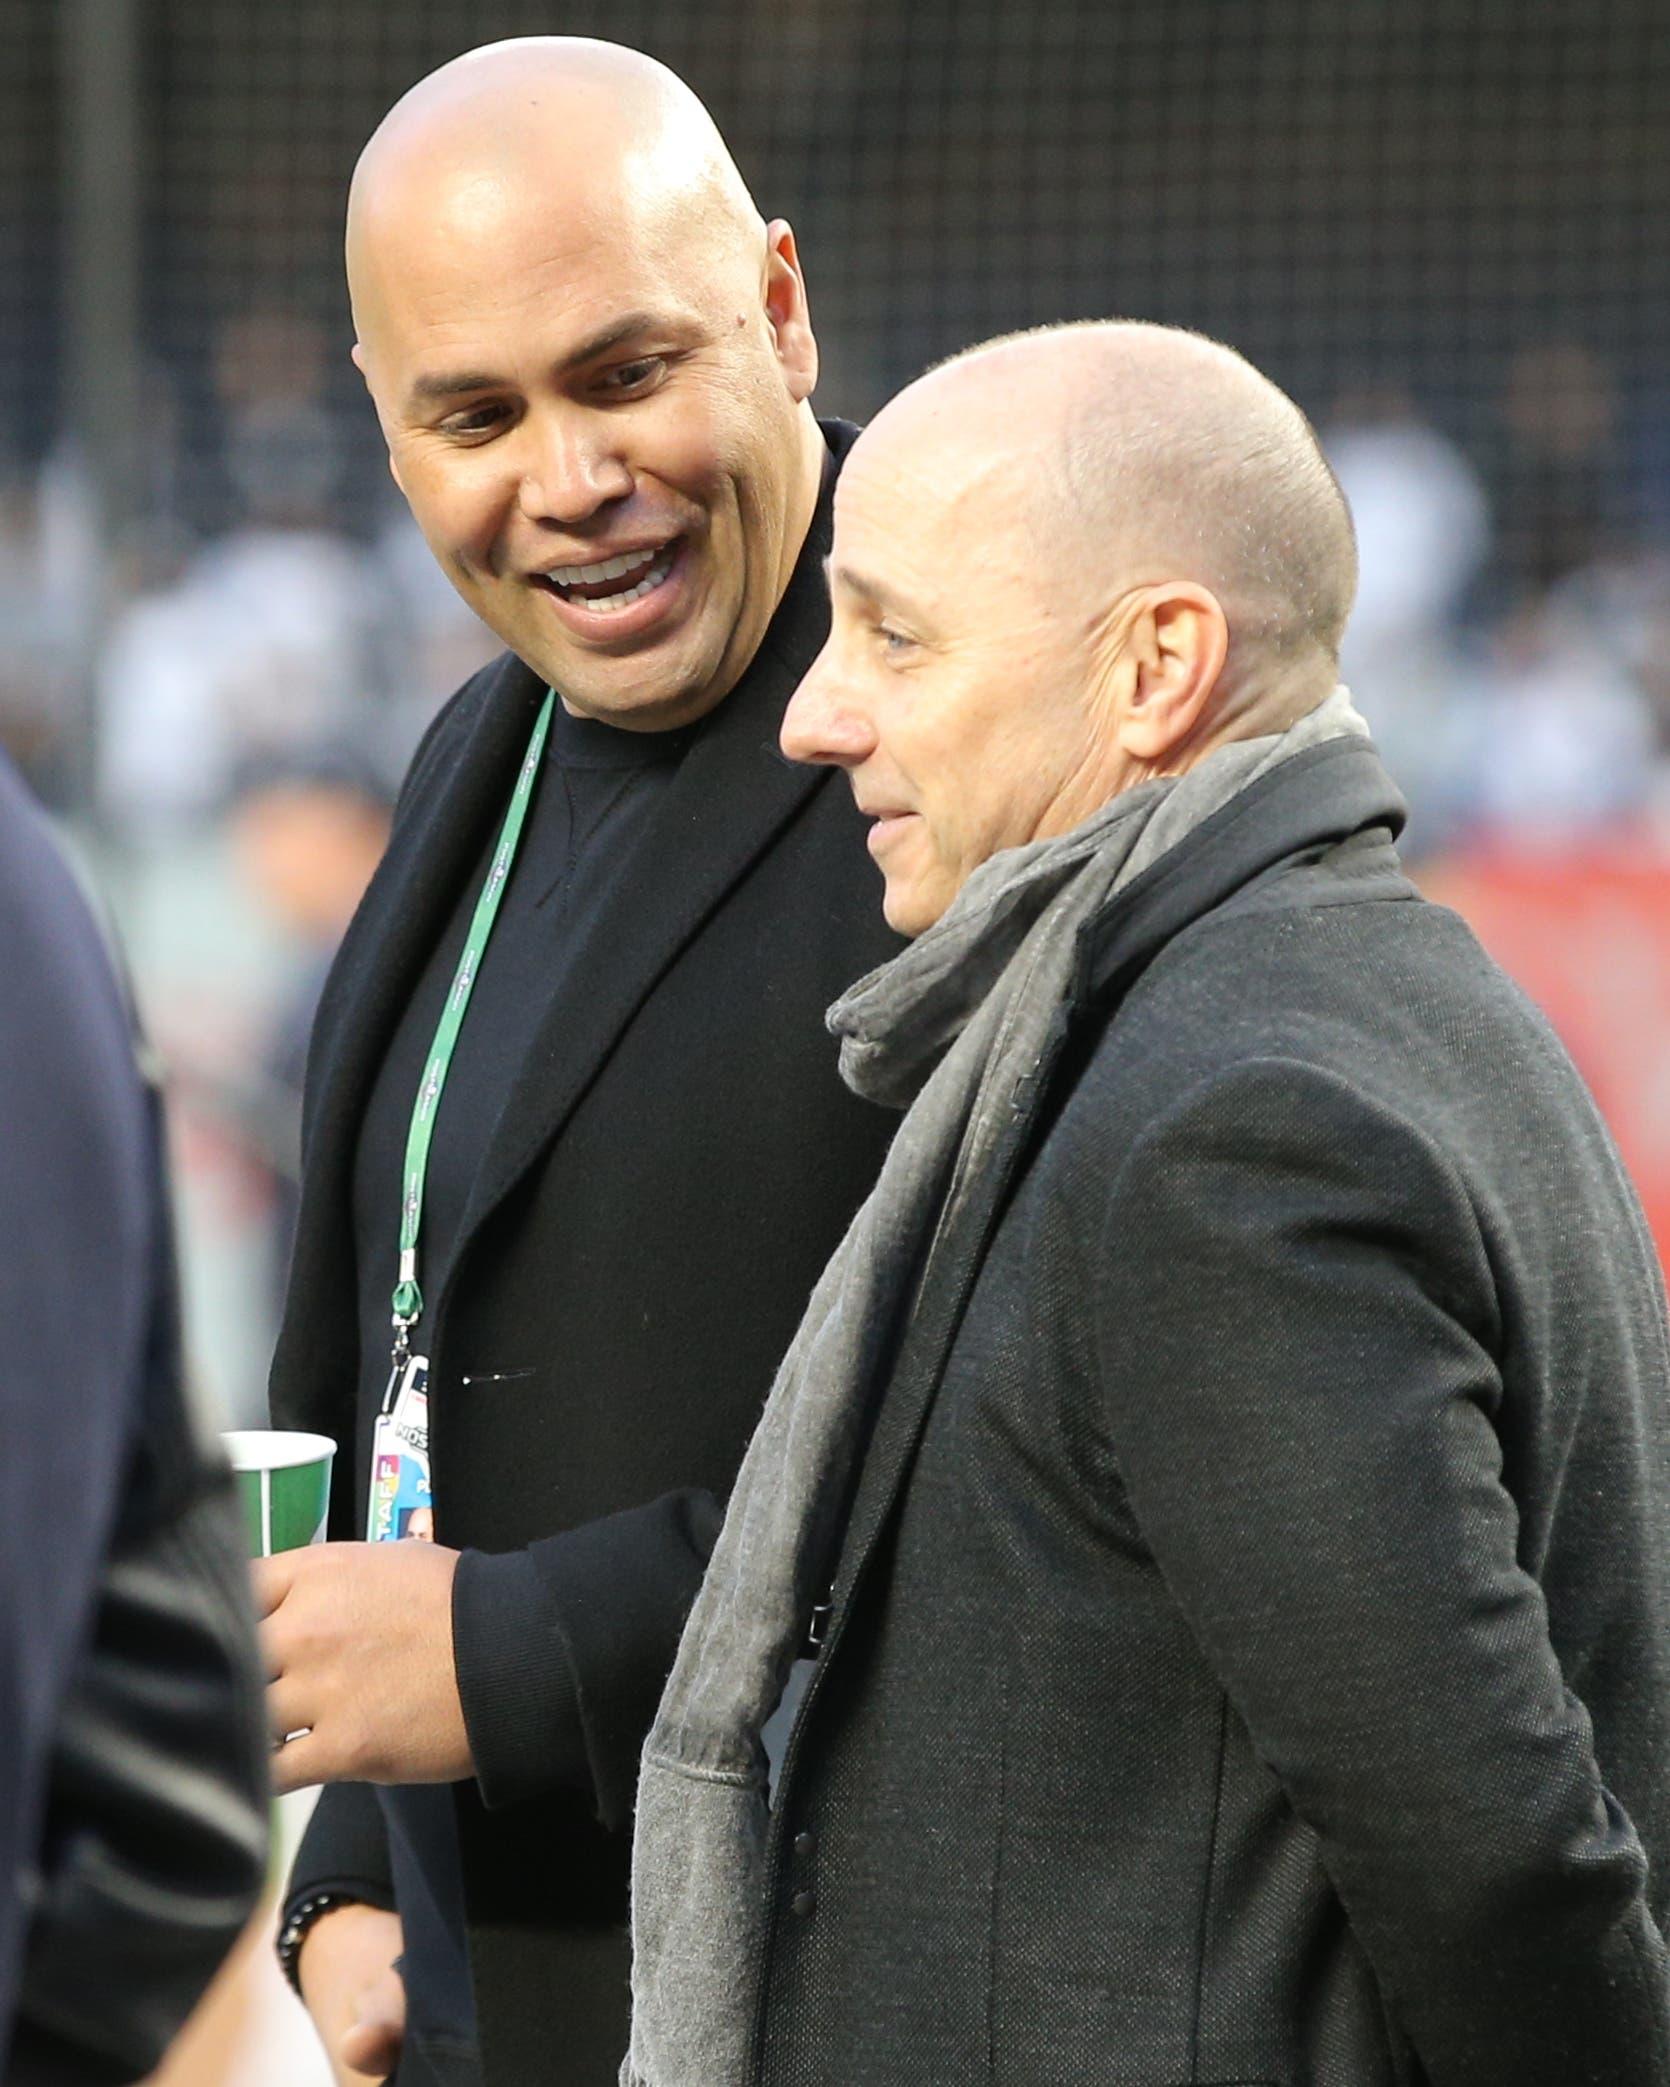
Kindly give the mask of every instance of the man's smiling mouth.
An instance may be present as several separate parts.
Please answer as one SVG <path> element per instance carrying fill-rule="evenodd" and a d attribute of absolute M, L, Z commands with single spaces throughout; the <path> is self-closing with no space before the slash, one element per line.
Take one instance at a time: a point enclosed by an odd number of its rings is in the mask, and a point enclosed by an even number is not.
<path fill-rule="evenodd" d="M 657 589 L 667 580 L 683 539 L 679 538 L 647 551 L 621 554 L 598 563 L 557 567 L 532 577 L 564 600 L 580 604 L 593 613 L 617 613 Z"/>

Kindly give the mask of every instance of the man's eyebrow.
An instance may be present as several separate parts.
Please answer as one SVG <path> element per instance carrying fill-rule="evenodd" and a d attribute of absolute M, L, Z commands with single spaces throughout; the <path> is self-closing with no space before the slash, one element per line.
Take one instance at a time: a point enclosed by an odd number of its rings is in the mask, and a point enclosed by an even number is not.
<path fill-rule="evenodd" d="M 647 311 L 633 311 L 611 322 L 575 346 L 562 360 L 559 367 L 563 372 L 582 367 L 631 339 L 646 334 L 678 331 L 677 322 Z M 419 375 L 412 383 L 409 394 L 412 404 L 424 404 L 501 388 L 504 378 L 478 369 L 455 372 L 444 371 Z"/>
<path fill-rule="evenodd" d="M 500 380 L 485 372 L 464 371 L 456 373 L 442 372 L 418 375 L 409 388 L 408 399 L 413 404 L 431 403 L 464 394 L 494 389 Z"/>
<path fill-rule="evenodd" d="M 887 583 L 844 564 L 837 566 L 832 557 L 824 560 L 824 570 L 832 590 L 837 589 L 853 594 L 885 613 L 904 615 L 911 613 L 911 605 Z"/>
<path fill-rule="evenodd" d="M 610 323 L 575 347 L 563 360 L 561 368 L 571 370 L 584 365 L 637 336 L 655 333 L 669 333 L 681 330 L 667 315 L 635 310 Z"/>

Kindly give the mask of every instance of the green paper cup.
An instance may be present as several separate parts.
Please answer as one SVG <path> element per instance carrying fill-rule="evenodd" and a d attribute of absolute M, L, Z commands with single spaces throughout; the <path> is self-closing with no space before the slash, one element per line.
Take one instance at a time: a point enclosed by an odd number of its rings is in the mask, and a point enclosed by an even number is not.
<path fill-rule="evenodd" d="M 237 1483 L 244 1512 L 251 1556 L 264 1557 L 324 1540 L 332 1461 L 337 1446 L 332 1439 L 317 1434 L 271 1430 L 228 1431 L 222 1437 Z"/>

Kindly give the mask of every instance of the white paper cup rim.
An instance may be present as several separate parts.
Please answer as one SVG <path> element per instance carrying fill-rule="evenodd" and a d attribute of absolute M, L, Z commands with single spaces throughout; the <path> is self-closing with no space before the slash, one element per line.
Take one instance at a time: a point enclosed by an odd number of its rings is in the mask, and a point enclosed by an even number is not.
<path fill-rule="evenodd" d="M 322 1435 L 298 1431 L 268 1430 L 233 1430 L 221 1435 L 233 1471 L 272 1471 L 302 1467 L 335 1455 L 337 1445 L 333 1439 Z"/>

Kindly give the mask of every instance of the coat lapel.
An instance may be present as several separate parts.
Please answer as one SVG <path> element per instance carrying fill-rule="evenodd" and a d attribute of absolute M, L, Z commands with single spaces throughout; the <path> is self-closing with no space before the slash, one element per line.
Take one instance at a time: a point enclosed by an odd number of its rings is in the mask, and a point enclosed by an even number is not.
<path fill-rule="evenodd" d="M 833 772 L 789 764 L 778 751 L 777 736 L 785 704 L 828 634 L 828 605 L 821 564 L 830 544 L 830 488 L 828 484 L 787 592 L 753 664 L 688 751 L 656 812 L 650 840 L 650 870 L 664 901 L 646 910 L 640 886 L 622 884 L 598 910 L 574 950 L 561 1002 L 546 1012 L 498 1119 L 464 1215 L 453 1271 L 463 1265 L 471 1238 L 554 1139 L 621 1034 L 666 970 L 751 866 L 818 789 L 842 785 Z M 838 456 L 851 436 L 837 429 L 830 444 Z"/>
<path fill-rule="evenodd" d="M 413 765 L 395 835 L 337 955 L 316 1017 L 305 1113 L 303 1187 L 290 1285 L 270 1379 L 276 1424 L 332 1433 L 353 1410 L 359 1356 L 352 1185 L 359 1125 L 392 1032 L 510 789 L 543 690 L 532 674 L 508 654 L 477 677 L 444 711 Z M 333 1536 L 351 1535 L 352 1484 L 333 1487 Z"/>
<path fill-rule="evenodd" d="M 322 1003 L 317 1033 L 323 1048 L 310 1076 L 308 1147 L 335 1152 L 353 1146 L 366 1101 L 401 1011 L 508 799 L 545 688 L 517 658 L 507 654 L 486 671 L 456 748 L 450 733 L 438 740 L 433 758 L 415 760 L 398 839 L 384 858 L 346 937 Z"/>

